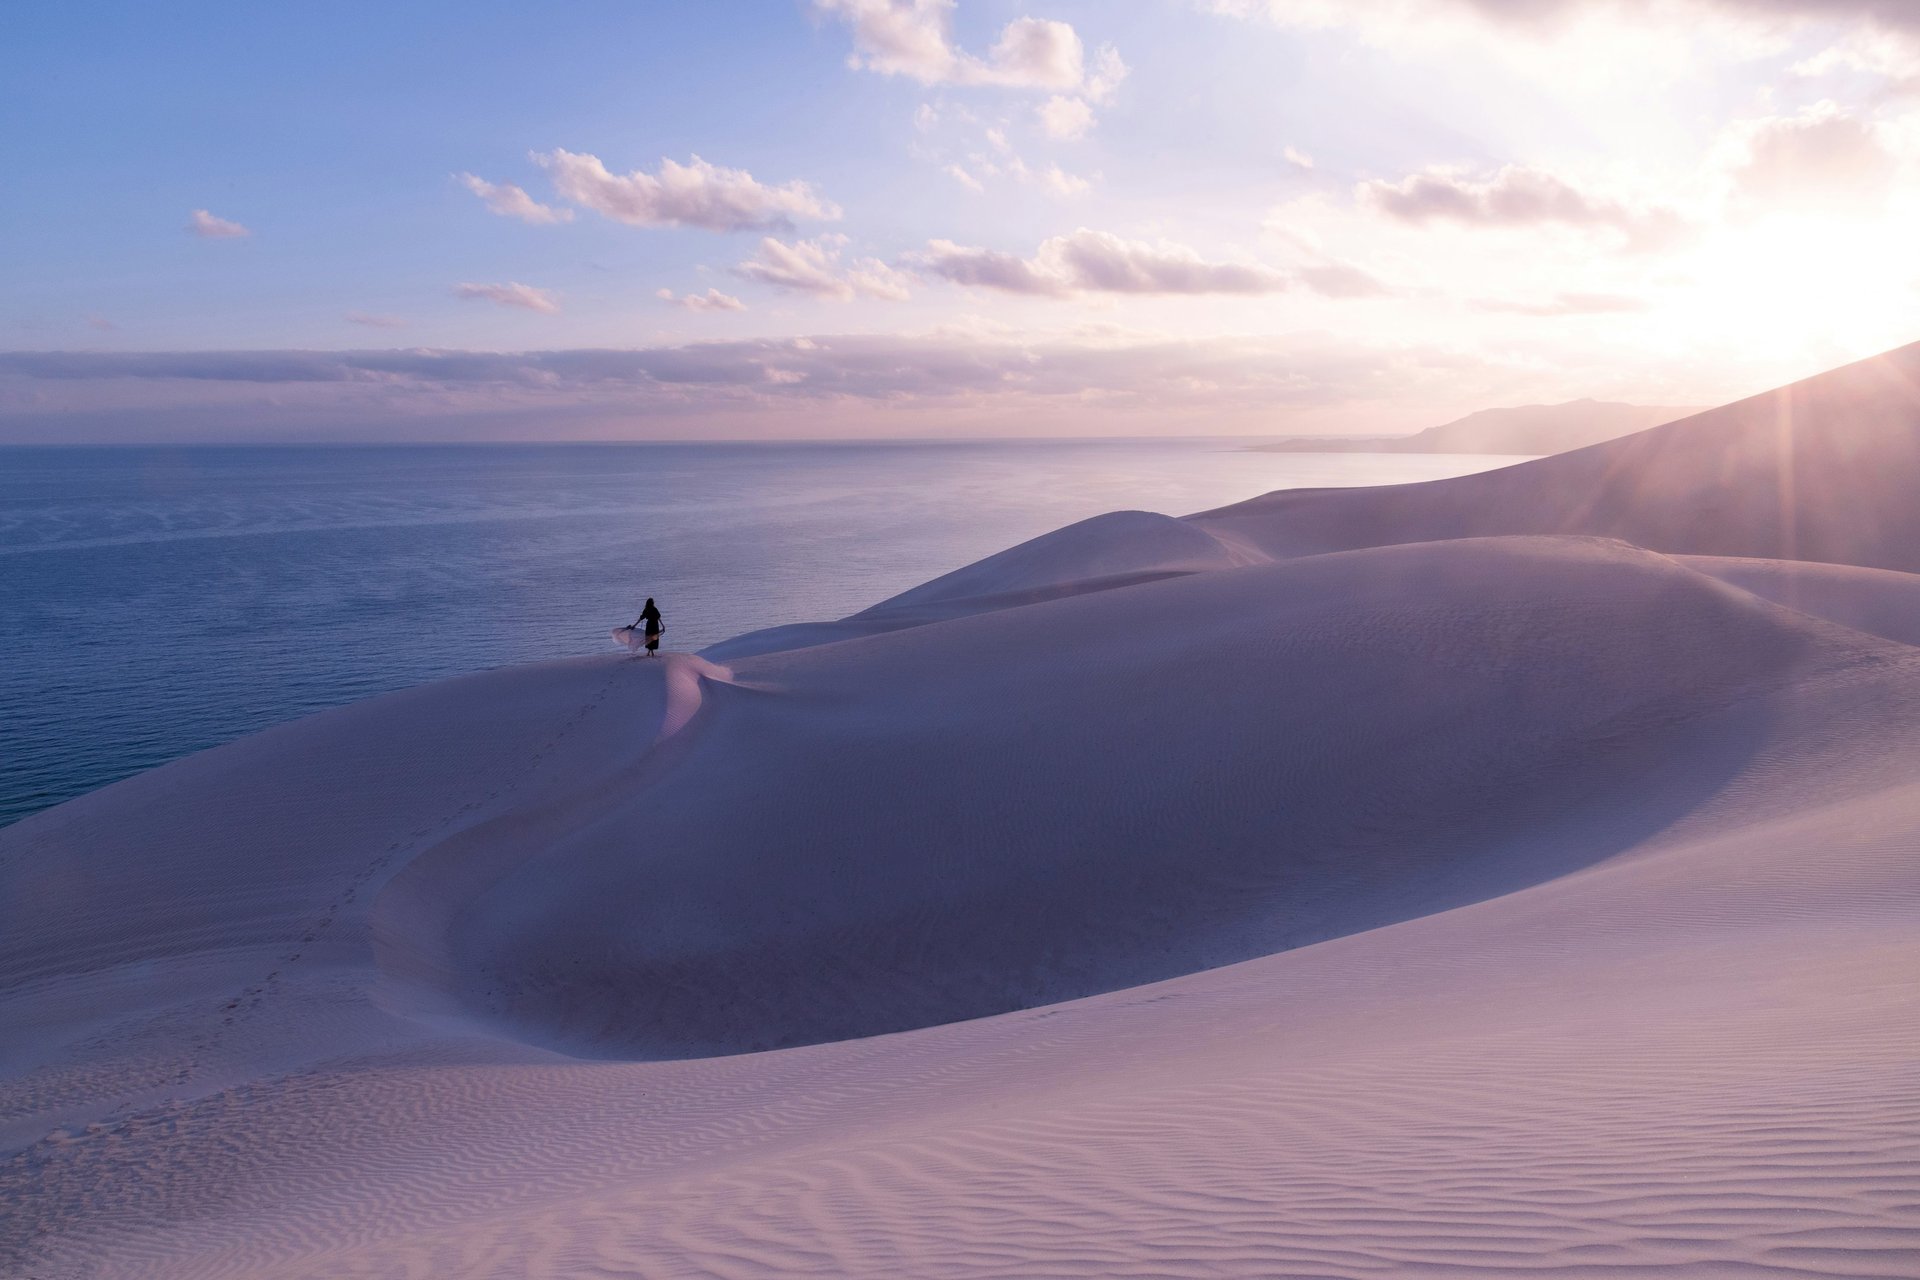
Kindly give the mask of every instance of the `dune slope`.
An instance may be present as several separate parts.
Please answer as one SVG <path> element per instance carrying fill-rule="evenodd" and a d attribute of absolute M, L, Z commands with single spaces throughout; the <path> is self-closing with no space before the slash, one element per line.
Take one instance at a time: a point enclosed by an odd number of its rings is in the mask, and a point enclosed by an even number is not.
<path fill-rule="evenodd" d="M 1920 567 L 1920 383 L 1920 343 L 1718 409 L 1591 447 L 1505 469 L 1441 481 L 1373 489 L 1284 491 L 1192 518 L 1197 526 L 1287 556 L 1394 543 L 1489 535 L 1572 533 L 1617 537 L 1662 552 L 1829 562 L 1916 572 Z"/>
<path fill-rule="evenodd" d="M 671 766 L 636 772 L 533 836 L 516 820 L 500 837 L 541 851 L 481 886 L 484 832 L 402 874 L 388 893 L 451 905 L 448 991 L 473 1011 L 575 1052 L 649 1057 L 737 1052 L 892 1031 L 1069 999 L 1286 949 L 1489 896 L 1608 857 L 1703 803 L 1775 735 L 1806 732 L 1793 691 L 1904 666 L 1907 652 L 1775 607 L 1647 552 L 1589 540 L 1511 540 L 1402 547 L 1177 579 L 734 664 L 738 684 L 715 687 Z"/>
<path fill-rule="evenodd" d="M 1381 549 L 1167 579 L 720 666 L 613 658 L 507 671 L 375 701 L 196 758 L 30 820 L 4 839 L 10 904 L 88 875 L 111 888 L 8 919 L 6 1014 L 34 1037 L 11 1045 L 8 1261 L 81 1275 L 1371 1275 L 1379 1272 L 1903 1276 L 1920 1257 L 1920 1115 L 1912 1107 L 1920 912 L 1920 650 L 1774 603 L 1669 558 L 1598 539 L 1497 539 Z M 164 848 L 177 874 L 124 881 Z"/>
<path fill-rule="evenodd" d="M 132 778 L 0 833 L 0 1275 L 79 1277 L 1231 1276 L 1888 1277 L 1920 1270 L 1920 576 L 1920 539 L 1890 493 L 1910 475 L 1909 352 L 1530 470 L 1392 491 L 1278 495 L 1188 521 L 1124 512 L 1038 539 L 854 616 L 651 662 L 613 655 L 486 673 L 329 713 Z"/>

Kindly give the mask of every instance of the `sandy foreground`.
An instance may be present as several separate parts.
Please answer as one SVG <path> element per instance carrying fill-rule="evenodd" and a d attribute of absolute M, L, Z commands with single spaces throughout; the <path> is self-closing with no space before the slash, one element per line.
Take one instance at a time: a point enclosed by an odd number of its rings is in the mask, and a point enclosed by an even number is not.
<path fill-rule="evenodd" d="M 483 673 L 354 705 L 170 764 L 0 831 L 0 1276 L 66 1277 L 1038 1277 L 1920 1277 L 1920 346 L 1643 434 L 1504 471 L 1400 488 L 1285 492 L 1187 519 L 1121 512 L 1058 531 L 838 622 L 774 629 L 654 663 L 617 654 Z"/>

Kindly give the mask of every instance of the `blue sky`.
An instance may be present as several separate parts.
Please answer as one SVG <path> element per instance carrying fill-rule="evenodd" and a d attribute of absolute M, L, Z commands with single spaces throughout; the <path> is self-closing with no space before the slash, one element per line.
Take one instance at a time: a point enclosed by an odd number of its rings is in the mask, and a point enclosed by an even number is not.
<path fill-rule="evenodd" d="M 1920 16 L 1888 0 L 1375 0 L 1108 0 L 785 0 L 673 4 L 16 5 L 0 30 L 0 244 L 0 440 L 1051 434 L 1414 429 L 1487 404 L 1592 396 L 1707 404 L 1919 337 L 1920 261 L 1908 243 L 1920 187 Z M 274 366 L 258 352 L 310 353 Z"/>

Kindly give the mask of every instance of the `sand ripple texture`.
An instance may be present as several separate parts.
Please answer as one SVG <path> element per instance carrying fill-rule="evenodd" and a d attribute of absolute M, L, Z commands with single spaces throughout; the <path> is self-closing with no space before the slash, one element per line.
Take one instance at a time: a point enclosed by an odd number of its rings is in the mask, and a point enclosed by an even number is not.
<path fill-rule="evenodd" d="M 1282 495 L 1185 521 L 1135 511 L 1073 526 L 851 617 L 649 662 L 621 656 L 510 669 L 365 702 L 175 763 L 0 832 L 0 1275 L 24 1277 L 1566 1277 L 1914 1277 L 1920 1274 L 1920 599 L 1920 535 L 1879 488 L 1834 508 L 1840 477 L 1914 491 L 1920 435 L 1911 352 L 1533 468 L 1561 505 L 1547 510 L 1484 475 L 1399 494 Z"/>

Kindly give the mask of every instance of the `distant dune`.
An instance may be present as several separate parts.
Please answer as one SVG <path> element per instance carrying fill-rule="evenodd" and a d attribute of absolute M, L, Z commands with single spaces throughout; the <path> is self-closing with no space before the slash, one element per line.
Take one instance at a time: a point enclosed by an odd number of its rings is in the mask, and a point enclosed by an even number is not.
<path fill-rule="evenodd" d="M 1657 551 L 1817 561 L 1920 573 L 1920 343 L 1777 390 L 1619 439 L 1513 467 L 1435 482 L 1362 489 L 1286 490 L 1195 517 L 1190 522 L 1249 551 L 1282 557 L 1405 542 L 1510 534 L 1575 533 L 1616 537 Z"/>
<path fill-rule="evenodd" d="M 1652 407 L 1584 399 L 1562 404 L 1488 409 L 1405 437 L 1299 438 L 1251 447 L 1256 452 L 1373 452 L 1550 455 L 1610 440 L 1697 413 L 1697 408 Z"/>
<path fill-rule="evenodd" d="M 1191 518 L 1122 511 L 1055 531 L 840 620 L 778 627 L 654 663 L 611 654 L 487 672 L 345 707 L 168 765 L 0 830 L 0 1275 L 133 1277 L 614 1276 L 847 1277 L 1916 1276 L 1920 1258 L 1920 346 L 1636 435 L 1495 472 L 1413 486 L 1281 492 Z"/>

